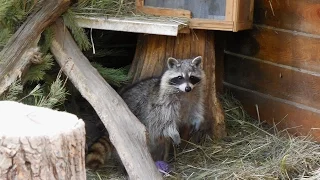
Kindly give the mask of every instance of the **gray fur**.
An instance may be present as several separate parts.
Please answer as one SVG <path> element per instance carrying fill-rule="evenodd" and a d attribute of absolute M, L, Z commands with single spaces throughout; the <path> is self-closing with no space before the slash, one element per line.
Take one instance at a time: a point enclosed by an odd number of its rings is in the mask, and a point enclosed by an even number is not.
<path fill-rule="evenodd" d="M 197 57 L 193 59 L 179 60 L 170 57 L 167 62 L 168 68 L 160 78 L 153 78 L 141 81 L 131 86 L 121 94 L 122 97 L 136 117 L 145 125 L 150 137 L 151 143 L 154 143 L 160 137 L 170 137 L 175 144 L 179 144 L 181 141 L 178 129 L 180 125 L 185 124 L 194 125 L 195 129 L 197 130 L 203 121 L 204 112 L 203 103 L 203 93 L 205 81 L 205 75 L 200 66 L 202 57 Z M 192 76 L 198 77 L 201 81 L 194 85 L 190 85 L 192 89 L 190 92 L 184 92 L 179 89 L 180 84 L 170 84 L 170 79 L 180 76 L 189 76 L 191 72 Z"/>

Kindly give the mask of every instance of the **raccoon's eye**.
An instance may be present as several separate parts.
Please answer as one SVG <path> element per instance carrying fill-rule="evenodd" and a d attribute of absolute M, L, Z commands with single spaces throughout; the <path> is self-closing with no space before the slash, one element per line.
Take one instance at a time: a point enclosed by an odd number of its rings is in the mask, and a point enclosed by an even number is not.
<path fill-rule="evenodd" d="M 195 76 L 190 76 L 190 79 L 195 79 Z"/>
<path fill-rule="evenodd" d="M 178 76 L 178 79 L 182 79 L 183 77 L 182 76 Z"/>

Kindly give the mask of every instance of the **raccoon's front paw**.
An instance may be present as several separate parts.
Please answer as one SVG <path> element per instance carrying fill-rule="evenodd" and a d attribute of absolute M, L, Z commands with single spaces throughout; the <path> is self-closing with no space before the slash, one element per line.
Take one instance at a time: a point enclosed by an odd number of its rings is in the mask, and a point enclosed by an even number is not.
<path fill-rule="evenodd" d="M 190 133 L 192 133 L 198 131 L 200 128 L 200 126 L 202 122 L 200 119 L 196 119 L 192 120 L 192 128 Z"/>
<path fill-rule="evenodd" d="M 175 145 L 179 145 L 181 143 L 181 139 L 179 134 L 176 134 L 171 137 L 172 138 L 173 142 Z"/>

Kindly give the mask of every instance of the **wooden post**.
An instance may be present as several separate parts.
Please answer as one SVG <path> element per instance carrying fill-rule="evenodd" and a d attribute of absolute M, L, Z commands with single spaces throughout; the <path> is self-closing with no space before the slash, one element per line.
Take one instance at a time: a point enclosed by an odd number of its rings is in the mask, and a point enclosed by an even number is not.
<path fill-rule="evenodd" d="M 222 87 L 222 81 L 217 81 L 221 84 L 216 84 L 216 67 L 215 39 L 213 31 L 199 30 L 195 30 L 189 34 L 179 34 L 178 37 L 173 37 L 154 35 L 140 35 L 138 41 L 136 52 L 132 66 L 130 70 L 131 75 L 134 77 L 133 82 L 135 82 L 148 77 L 155 76 L 159 76 L 166 67 L 166 61 L 169 56 L 182 59 L 195 57 L 200 55 L 204 58 L 203 66 L 207 77 L 206 96 L 205 100 L 206 114 L 205 118 L 210 125 L 214 138 L 221 138 L 226 136 L 224 118 L 224 112 L 217 96 L 217 86 Z"/>
<path fill-rule="evenodd" d="M 146 140 L 146 129 L 132 113 L 120 96 L 113 89 L 90 63 L 80 50 L 69 32 L 64 26 L 60 18 L 53 26 L 54 34 L 54 38 L 52 42 L 51 51 L 64 72 L 86 100 L 90 103 L 97 113 L 108 131 L 110 140 L 116 149 L 127 172 L 131 180 L 132 179 L 162 179 L 162 178 L 153 161 L 147 147 Z"/>
<path fill-rule="evenodd" d="M 80 120 L 74 115 L 64 112 L 60 112 L 46 108 L 31 106 L 11 101 L 0 101 L 0 179 L 15 180 L 39 180 L 43 179 L 58 180 L 85 180 L 86 176 L 85 163 L 84 159 L 85 153 L 85 131 L 84 122 Z"/>

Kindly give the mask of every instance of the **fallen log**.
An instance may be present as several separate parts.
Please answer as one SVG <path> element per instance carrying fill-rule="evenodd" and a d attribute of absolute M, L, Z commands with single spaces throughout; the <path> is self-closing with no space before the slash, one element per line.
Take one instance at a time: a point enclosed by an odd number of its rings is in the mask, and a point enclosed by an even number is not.
<path fill-rule="evenodd" d="M 93 107 L 99 116 L 108 131 L 111 142 L 113 143 L 128 174 L 130 179 L 162 179 L 151 157 L 146 144 L 146 129 L 131 112 L 123 100 L 101 76 L 95 68 L 90 63 L 80 50 L 65 26 L 60 18 L 53 26 L 54 32 L 54 38 L 52 42 L 51 51 L 59 65 L 61 66 L 63 71 L 69 78 L 82 95 Z"/>
<path fill-rule="evenodd" d="M 43 179 L 58 180 L 86 180 L 86 173 L 84 161 L 85 149 L 85 131 L 84 122 L 80 120 L 74 115 L 69 113 L 56 111 L 47 108 L 31 106 L 12 101 L 0 101 L 0 179 L 15 180 L 39 180 Z"/>
<path fill-rule="evenodd" d="M 31 56 L 33 56 L 34 50 L 37 45 L 37 40 L 42 32 L 47 27 L 57 19 L 61 14 L 67 10 L 70 4 L 70 0 L 44 0 L 39 2 L 34 7 L 41 7 L 33 12 L 27 19 L 13 35 L 5 46 L 0 53 L 0 95 L 22 74 L 31 62 L 30 61 Z"/>

